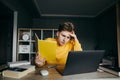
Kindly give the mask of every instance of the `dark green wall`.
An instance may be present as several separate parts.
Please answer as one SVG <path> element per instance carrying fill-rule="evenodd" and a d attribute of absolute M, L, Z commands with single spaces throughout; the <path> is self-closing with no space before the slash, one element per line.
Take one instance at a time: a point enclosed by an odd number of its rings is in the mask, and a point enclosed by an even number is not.
<path fill-rule="evenodd" d="M 18 13 L 18 23 L 17 21 L 18 25 L 17 23 L 18 28 L 24 28 L 27 27 L 25 28 L 29 27 L 28 28 L 31 27 L 32 27 L 33 21 L 32 17 L 28 14 L 20 11 Z"/>
<path fill-rule="evenodd" d="M 21 3 L 20 1 L 16 0 L 1 0 L 1 2 L 6 6 L 10 8 L 8 9 L 11 9 L 13 11 L 17 11 L 18 13 L 18 22 L 17 20 L 18 26 L 17 24 L 18 28 L 21 27 L 31 27 L 33 23 L 32 24 L 33 20 L 32 16 L 28 11 L 28 10 L 24 8 L 24 7 Z"/>
<path fill-rule="evenodd" d="M 116 17 L 116 6 L 114 6 L 112 7 L 105 12 L 98 16 L 96 22 L 97 20 L 96 24 L 97 22 L 97 28 L 98 26 L 97 31 L 97 37 L 96 35 L 97 40 L 97 44 L 96 48 L 99 49 L 105 49 L 107 52 L 106 56 L 109 55 L 109 56 L 113 56 L 117 57 L 117 32 Z"/>
<path fill-rule="evenodd" d="M 0 65 L 4 64 L 8 61 L 12 61 L 12 55 L 11 57 L 12 53 L 12 44 L 13 40 L 12 42 L 13 36 L 12 34 L 13 30 L 13 23 L 12 25 L 13 21 L 13 11 L 11 10 L 3 4 L 0 2 L 0 10 L 3 12 L 0 12 Z"/>
<path fill-rule="evenodd" d="M 16 0 L 15 1 L 11 0 L 1 0 L 0 3 L 0 11 L 1 9 L 0 16 L 0 39 L 1 37 L 0 42 L 0 56 L 1 54 L 0 59 L 0 65 L 9 61 L 12 61 L 12 49 L 13 45 L 12 47 L 13 37 L 13 23 L 14 15 L 14 11 L 17 11 L 18 13 L 18 19 L 17 24 L 18 22 L 17 26 L 20 27 L 28 27 L 32 26 L 33 22 L 32 24 L 33 20 L 30 14 L 23 8 L 22 9 L 22 5 L 19 4 L 21 3 L 16 2 Z"/>
<path fill-rule="evenodd" d="M 117 25 L 116 16 L 117 18 L 116 13 L 116 6 L 114 6 L 112 7 L 97 17 L 96 22 L 98 27 L 97 30 L 97 37 L 96 35 L 97 40 L 97 44 L 96 49 L 102 49 L 106 50 L 106 54 L 105 52 L 104 57 L 105 58 L 109 60 L 112 58 L 115 59 L 111 61 L 114 61 L 113 66 L 117 66 L 118 68 L 118 54 L 117 50 L 118 52 L 117 47 L 117 27 L 116 23 Z"/>

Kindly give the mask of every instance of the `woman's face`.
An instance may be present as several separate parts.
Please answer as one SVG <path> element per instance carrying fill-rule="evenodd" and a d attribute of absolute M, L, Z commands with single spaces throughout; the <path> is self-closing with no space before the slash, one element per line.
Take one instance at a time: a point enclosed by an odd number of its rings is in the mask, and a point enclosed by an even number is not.
<path fill-rule="evenodd" d="M 62 46 L 68 42 L 70 40 L 71 36 L 70 35 L 71 33 L 67 31 L 60 31 L 62 32 L 57 32 L 57 41 L 60 46 Z"/>

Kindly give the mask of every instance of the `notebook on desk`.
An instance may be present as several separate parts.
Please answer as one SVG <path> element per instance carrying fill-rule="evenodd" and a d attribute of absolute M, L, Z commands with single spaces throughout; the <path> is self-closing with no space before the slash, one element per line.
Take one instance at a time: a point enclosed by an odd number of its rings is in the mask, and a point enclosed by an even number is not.
<path fill-rule="evenodd" d="M 78 74 L 82 73 L 93 72 L 97 71 L 97 69 L 99 66 L 99 64 L 102 58 L 105 51 L 103 50 L 87 50 L 83 51 L 73 51 L 69 52 L 67 60 L 66 65 L 58 65 L 56 68 L 56 69 L 60 74 L 65 75 Z"/>

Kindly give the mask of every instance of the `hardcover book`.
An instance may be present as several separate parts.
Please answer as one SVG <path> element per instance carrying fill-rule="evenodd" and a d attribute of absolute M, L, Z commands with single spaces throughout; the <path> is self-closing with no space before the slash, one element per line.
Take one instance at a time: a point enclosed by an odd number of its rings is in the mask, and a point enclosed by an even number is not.
<path fill-rule="evenodd" d="M 30 62 L 28 61 L 17 61 L 15 62 L 8 62 L 8 66 L 11 67 L 15 67 L 23 65 L 30 65 Z"/>
<path fill-rule="evenodd" d="M 102 70 L 110 73 L 115 75 L 120 76 L 120 68 L 116 67 L 113 67 L 109 65 L 103 65 L 99 66 L 99 69 L 103 69 Z"/>
<path fill-rule="evenodd" d="M 4 77 L 16 78 L 17 79 L 21 78 L 25 76 L 29 73 L 33 71 L 35 71 L 35 66 L 29 65 L 20 65 L 22 66 L 15 67 L 11 67 L 6 70 L 3 71 L 2 74 Z"/>

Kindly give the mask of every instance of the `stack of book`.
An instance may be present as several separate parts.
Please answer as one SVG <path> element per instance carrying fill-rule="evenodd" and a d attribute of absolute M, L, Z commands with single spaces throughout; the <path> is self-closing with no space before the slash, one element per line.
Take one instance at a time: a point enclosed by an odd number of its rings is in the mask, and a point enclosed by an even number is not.
<path fill-rule="evenodd" d="M 35 71 L 35 66 L 30 64 L 24 64 L 22 63 L 22 65 L 19 64 L 19 66 L 17 65 L 13 67 L 10 67 L 6 70 L 3 71 L 2 74 L 4 77 L 17 78 L 17 79 L 21 78 L 27 75 L 28 73 Z M 18 64 L 18 62 L 16 62 Z M 21 62 L 20 63 L 21 63 Z M 13 64 L 13 63 L 12 63 Z M 11 64 L 10 64 L 11 65 Z M 14 64 L 15 65 L 15 64 Z"/>
<path fill-rule="evenodd" d="M 107 72 L 115 75 L 120 76 L 120 68 L 118 67 L 114 67 L 110 65 L 100 65 L 99 68 L 100 69 Z"/>

